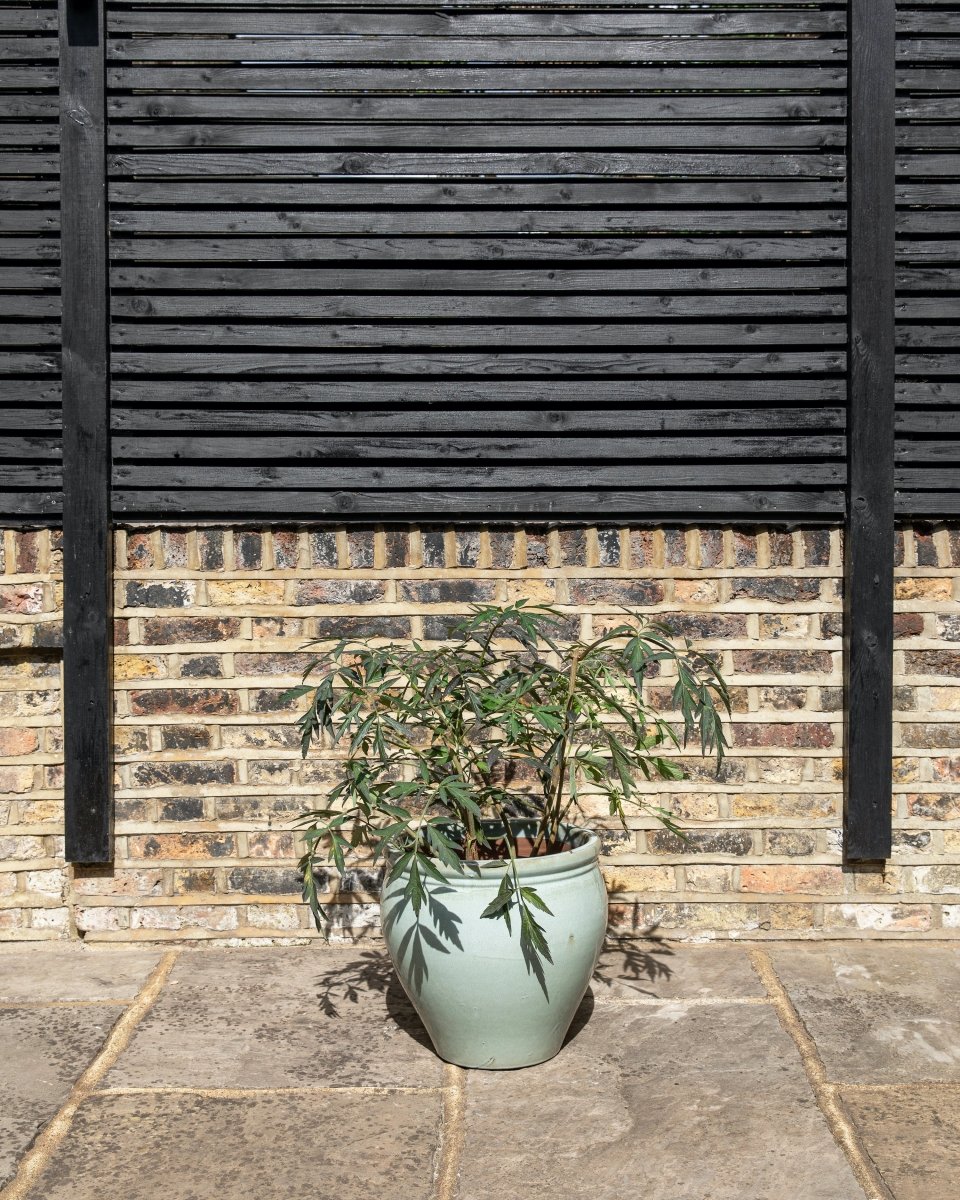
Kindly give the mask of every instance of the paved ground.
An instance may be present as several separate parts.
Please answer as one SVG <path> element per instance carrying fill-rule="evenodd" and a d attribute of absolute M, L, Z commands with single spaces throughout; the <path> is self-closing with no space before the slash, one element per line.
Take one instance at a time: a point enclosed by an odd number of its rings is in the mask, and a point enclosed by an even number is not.
<path fill-rule="evenodd" d="M 345 950 L 320 947 L 201 950 L 0 949 L 0 1200 L 285 1200 L 292 1195 L 383 1200 L 774 1200 L 938 1200 L 960 1196 L 960 946 L 837 942 L 817 945 L 707 946 L 626 943 L 606 954 L 563 1052 L 549 1064 L 516 1072 L 463 1071 L 438 1062 L 378 946 Z"/>

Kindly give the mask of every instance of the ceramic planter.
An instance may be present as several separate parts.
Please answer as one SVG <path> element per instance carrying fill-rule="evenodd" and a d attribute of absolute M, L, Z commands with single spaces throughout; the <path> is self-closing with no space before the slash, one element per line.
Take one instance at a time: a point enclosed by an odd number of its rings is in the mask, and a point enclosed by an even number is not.
<path fill-rule="evenodd" d="M 401 873 L 385 884 L 380 898 L 386 943 L 403 987 L 420 1016 L 441 1059 L 466 1067 L 496 1069 L 521 1067 L 545 1061 L 558 1052 L 587 987 L 601 949 L 607 922 L 607 895 L 598 863 L 599 839 L 587 830 L 569 829 L 571 848 L 556 854 L 518 860 L 521 885 L 534 887 L 553 914 L 535 913 L 545 931 L 553 962 L 543 961 L 543 980 L 526 963 L 520 947 L 519 921 L 515 915 L 509 929 L 502 918 L 481 918 L 481 913 L 495 897 L 505 870 L 502 860 L 467 863 L 464 874 L 439 866 L 447 884 L 428 881 L 429 900 L 417 917 L 403 897 L 405 878 Z M 516 832 L 526 833 L 527 823 L 516 822 Z"/>

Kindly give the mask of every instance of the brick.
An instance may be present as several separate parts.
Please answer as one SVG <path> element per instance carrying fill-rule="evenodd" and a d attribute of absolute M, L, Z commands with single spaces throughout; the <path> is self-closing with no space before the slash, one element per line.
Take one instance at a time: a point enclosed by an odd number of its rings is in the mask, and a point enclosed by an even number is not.
<path fill-rule="evenodd" d="M 960 819 L 960 793 L 916 793 L 905 796 L 908 816 L 937 821 L 951 821 Z"/>
<path fill-rule="evenodd" d="M 286 697 L 287 689 L 256 689 L 249 692 L 250 712 L 255 713 L 288 712 L 299 712 L 304 705 L 303 701 Z"/>
<path fill-rule="evenodd" d="M 815 924 L 815 910 L 810 904 L 776 903 L 764 906 L 763 914 L 766 919 L 765 923 L 773 930 L 783 931 L 796 930 L 808 930 L 813 928 Z"/>
<path fill-rule="evenodd" d="M 813 578 L 794 578 L 772 575 L 763 577 L 745 578 L 735 578 L 731 580 L 731 598 L 757 600 L 780 604 L 793 603 L 809 603 L 820 598 L 821 580 Z"/>
<path fill-rule="evenodd" d="M 247 781 L 251 784 L 257 786 L 267 784 L 277 786 L 290 784 L 292 777 L 291 765 L 283 761 L 269 760 L 247 760 Z"/>
<path fill-rule="evenodd" d="M 408 567 L 410 559 L 409 534 L 404 530 L 394 530 L 386 530 L 384 535 L 385 547 L 385 564 L 387 568 Z"/>
<path fill-rule="evenodd" d="M 385 586 L 383 582 L 375 580 L 342 579 L 304 581 L 297 587 L 294 602 L 298 605 L 345 604 L 367 603 L 381 601 L 385 598 Z"/>
<path fill-rule="evenodd" d="M 45 539 L 45 531 L 34 530 L 15 532 L 15 552 L 16 572 L 22 574 L 33 574 L 40 571 Z"/>
<path fill-rule="evenodd" d="M 300 929 L 300 909 L 294 905 L 276 904 L 265 905 L 246 905 L 246 923 L 251 927 L 264 930 L 275 930 L 283 932 L 292 931 Z"/>
<path fill-rule="evenodd" d="M 154 552 L 152 534 L 144 532 L 128 532 L 126 542 L 127 556 L 126 563 L 127 569 L 134 570 L 150 569 L 158 566 Z"/>
<path fill-rule="evenodd" d="M 270 616 L 265 617 L 260 616 L 251 618 L 251 630 L 253 639 L 291 638 L 304 638 L 307 627 L 306 621 L 301 618 L 278 617 Z"/>
<path fill-rule="evenodd" d="M 723 566 L 724 554 L 724 541 L 722 529 L 700 529 L 698 537 L 698 551 L 697 564 L 702 568 Z"/>
<path fill-rule="evenodd" d="M 211 833 L 165 833 L 133 836 L 128 838 L 128 850 L 130 858 L 171 860 L 202 858 L 221 858 L 233 856 L 236 851 L 235 838 L 233 834 Z"/>
<path fill-rule="evenodd" d="M 673 600 L 678 604 L 719 604 L 720 596 L 719 582 L 711 579 L 675 579 L 673 587 Z"/>
<path fill-rule="evenodd" d="M 668 566 L 676 566 L 683 567 L 688 565 L 687 546 L 687 529 L 665 528 L 663 532 L 665 561 Z"/>
<path fill-rule="evenodd" d="M 754 819 L 768 817 L 783 819 L 794 819 L 822 820 L 838 816 L 843 797 L 824 793 L 751 793 L 745 792 L 732 795 L 730 801 L 730 811 L 733 818 Z"/>
<path fill-rule="evenodd" d="M 145 691 L 132 691 L 129 696 L 130 710 L 135 715 L 224 715 L 239 712 L 239 698 L 236 693 L 223 689 L 164 688 Z"/>
<path fill-rule="evenodd" d="M 586 530 L 581 528 L 559 530 L 558 539 L 559 543 L 561 564 L 566 566 L 583 567 L 587 565 L 587 539 Z"/>
<path fill-rule="evenodd" d="M 787 894 L 792 895 L 806 894 L 827 895 L 843 893 L 843 872 L 840 866 L 812 866 L 792 864 L 768 866 L 744 866 L 741 870 L 741 888 L 746 892 Z"/>
<path fill-rule="evenodd" d="M 299 534 L 295 531 L 274 531 L 272 536 L 273 550 L 273 564 L 276 569 L 285 570 L 297 569 L 299 559 Z"/>
<path fill-rule="evenodd" d="M 509 569 L 517 566 L 517 555 L 516 534 L 511 530 L 492 529 L 489 534 L 489 540 L 491 552 L 491 565 L 495 568 L 504 568 Z"/>
<path fill-rule="evenodd" d="M 794 857 L 806 856 L 814 853 L 816 849 L 816 840 L 814 834 L 795 830 L 775 830 L 766 832 L 765 839 L 765 849 L 768 854 L 777 856 Z"/>
<path fill-rule="evenodd" d="M 747 831 L 727 829 L 716 831 L 685 830 L 683 840 L 665 829 L 647 832 L 647 844 L 649 852 L 653 854 L 717 854 L 727 856 L 743 856 L 752 853 L 752 835 Z"/>
<path fill-rule="evenodd" d="M 960 641 L 960 616 L 954 615 L 946 615 L 938 614 L 935 619 L 936 623 L 937 636 L 941 639 L 947 641 Z"/>
<path fill-rule="evenodd" d="M 462 568 L 474 568 L 478 566 L 480 558 L 481 541 L 479 530 L 458 530 L 455 537 L 456 557 L 456 565 Z"/>
<path fill-rule="evenodd" d="M 306 653 L 294 653 L 287 651 L 270 653 L 252 653 L 236 654 L 234 662 L 236 676 L 266 676 L 275 675 L 300 677 L 307 666 L 317 656 Z"/>
<path fill-rule="evenodd" d="M 598 549 L 598 565 L 602 567 L 616 567 L 620 565 L 621 555 L 620 532 L 615 528 L 601 528 L 596 530 Z"/>
<path fill-rule="evenodd" d="M 302 888 L 300 876 L 296 869 L 285 867 L 259 867 L 238 867 L 231 870 L 228 877 L 228 891 L 235 893 L 271 895 L 300 895 Z M 318 871 L 318 887 L 325 890 L 328 882 L 326 872 Z"/>
<path fill-rule="evenodd" d="M 925 530 L 915 527 L 913 531 L 917 567 L 935 567 L 939 566 L 938 556 L 932 530 Z"/>
<path fill-rule="evenodd" d="M 569 580 L 569 594 L 571 602 L 577 604 L 611 604 L 628 606 L 635 605 L 654 605 L 662 603 L 664 599 L 664 591 L 663 584 L 654 580 L 628 580 L 579 578 Z"/>
<path fill-rule="evenodd" d="M 168 673 L 168 665 L 166 660 L 163 656 L 155 655 L 143 655 L 117 654 L 114 658 L 114 679 L 120 681 L 126 681 L 151 678 L 165 678 Z"/>
<path fill-rule="evenodd" d="M 182 658 L 180 665 L 180 673 L 182 678 L 220 678 L 224 675 L 223 660 L 221 656 L 213 654 L 189 656 Z"/>
<path fill-rule="evenodd" d="M 34 780 L 34 772 L 32 766 L 2 766 L 0 770 L 0 795 L 18 795 L 27 793 L 32 789 Z M 7 856 L 0 853 L 0 858 Z"/>
<path fill-rule="evenodd" d="M 122 895 L 161 896 L 163 891 L 163 876 L 160 868 L 128 869 L 119 869 L 112 866 L 74 866 L 73 891 L 79 895 Z"/>
<path fill-rule="evenodd" d="M 62 898 L 67 881 L 66 869 L 28 871 L 26 875 L 26 886 L 25 890 L 29 893 L 42 895 L 48 897 Z"/>
<path fill-rule="evenodd" d="M 181 895 L 198 893 L 209 894 L 216 892 L 216 872 L 214 868 L 197 868 L 193 869 L 176 869 L 173 873 L 173 895 Z"/>
<path fill-rule="evenodd" d="M 733 656 L 734 671 L 738 673 L 784 675 L 809 674 L 831 674 L 833 670 L 833 658 L 831 652 L 820 650 L 807 650 L 780 649 L 776 650 L 754 650 L 734 651 Z"/>
<path fill-rule="evenodd" d="M 310 554 L 312 565 L 321 568 L 337 568 L 339 564 L 339 558 L 336 533 L 332 529 L 314 530 L 310 537 Z"/>
<path fill-rule="evenodd" d="M 528 530 L 526 537 L 526 565 L 530 568 L 546 568 L 549 564 L 549 546 L 548 535 L 545 530 Z"/>
<path fill-rule="evenodd" d="M 278 605 L 283 603 L 285 584 L 283 580 L 256 579 L 246 580 L 235 580 L 210 580 L 207 584 L 207 597 L 210 605 L 237 606 Z"/>
<path fill-rule="evenodd" d="M 377 638 L 408 639 L 411 635 L 409 618 L 401 617 L 317 617 L 315 624 L 315 637 L 367 639 Z"/>
<path fill-rule="evenodd" d="M 144 645 L 172 645 L 195 642 L 216 643 L 239 637 L 241 632 L 241 620 L 235 617 L 192 616 L 171 618 L 163 617 L 146 618 L 141 621 Z"/>
<path fill-rule="evenodd" d="M 761 710 L 786 711 L 793 711 L 802 709 L 806 707 L 808 696 L 808 691 L 807 687 L 767 686 L 759 689 L 757 693 L 758 701 Z"/>
<path fill-rule="evenodd" d="M 895 600 L 929 600 L 933 601 L 944 600 L 948 601 L 952 599 L 952 580 L 948 578 L 916 578 L 912 579 L 898 579 L 895 583 Z"/>
<path fill-rule="evenodd" d="M 160 761 L 138 764 L 132 770 L 133 786 L 202 786 L 214 784 L 230 784 L 236 781 L 236 767 L 232 761 L 207 760 L 194 762 L 170 762 Z"/>
<path fill-rule="evenodd" d="M 826 567 L 830 564 L 831 538 L 830 531 L 825 529 L 807 530 L 802 532 L 803 554 L 803 565 L 807 567 Z"/>
<path fill-rule="evenodd" d="M 924 628 L 924 619 L 921 613 L 896 613 L 894 617 L 894 635 L 897 640 L 922 635 Z"/>
<path fill-rule="evenodd" d="M 441 529 L 424 529 L 421 533 L 421 555 L 423 567 L 434 569 L 441 569 L 446 567 L 446 541 L 445 532 Z"/>
<path fill-rule="evenodd" d="M 960 782 L 960 756 L 947 756 L 935 758 L 931 762 L 934 780 L 944 782 Z M 914 774 L 913 778 L 918 777 Z"/>
<path fill-rule="evenodd" d="M 43 588 L 42 582 L 20 585 L 0 585 L 0 612 L 28 615 L 38 614 L 44 611 Z"/>
<path fill-rule="evenodd" d="M 733 535 L 734 562 L 737 567 L 751 567 L 757 565 L 757 541 L 756 536 L 739 530 L 734 530 Z"/>
<path fill-rule="evenodd" d="M 348 565 L 355 569 L 371 569 L 374 565 L 374 555 L 375 535 L 373 529 L 352 529 L 347 532 L 347 549 Z"/>
<path fill-rule="evenodd" d="M 955 712 L 960 710 L 960 687 L 938 687 L 934 686 L 928 688 L 926 692 L 928 699 L 927 709 L 929 713 L 948 711 Z M 918 689 L 903 689 L 910 691 L 915 697 Z M 909 708 L 914 709 L 919 707 L 915 701 Z M 905 706 L 899 704 L 896 706 L 902 710 Z M 895 689 L 895 694 L 901 690 Z"/>
<path fill-rule="evenodd" d="M 495 598 L 495 583 L 486 581 L 461 579 L 457 580 L 417 581 L 399 581 L 398 586 L 398 593 L 401 600 L 423 603 L 467 603 L 492 602 Z"/>
<path fill-rule="evenodd" d="M 169 569 L 188 566 L 188 535 L 186 531 L 172 530 L 161 530 L 161 539 L 162 565 Z"/>
<path fill-rule="evenodd" d="M 904 667 L 905 673 L 940 677 L 947 676 L 956 678 L 960 676 L 960 651 L 934 650 L 936 651 L 908 651 L 904 653 Z"/>
<path fill-rule="evenodd" d="M 0 728 L 0 757 L 13 757 L 25 755 L 37 750 L 39 743 L 38 730 L 27 728 L 11 728 Z"/>
<path fill-rule="evenodd" d="M 248 531 L 234 531 L 234 549 L 236 570 L 257 570 L 262 566 L 263 556 L 263 540 L 260 532 Z"/>
<path fill-rule="evenodd" d="M 206 571 L 222 570 L 224 566 L 224 531 L 219 529 L 203 529 L 198 532 L 197 538 L 200 568 Z"/>
<path fill-rule="evenodd" d="M 828 748 L 834 744 L 833 730 L 829 724 L 818 722 L 807 723 L 743 723 L 731 726 L 732 744 L 737 747 L 743 747 Z"/>
<path fill-rule="evenodd" d="M 630 566 L 637 568 L 648 568 L 656 566 L 656 553 L 654 531 L 650 529 L 635 529 L 630 531 L 629 537 L 630 551 Z"/>
<path fill-rule="evenodd" d="M 223 821 L 252 821 L 282 819 L 286 822 L 288 818 L 299 813 L 305 806 L 303 797 L 284 795 L 273 796 L 230 796 L 216 798 L 216 811 L 217 819 Z"/>
<path fill-rule="evenodd" d="M 761 639 L 800 638 L 810 638 L 811 618 L 805 614 L 764 613 L 759 615 L 759 635 Z"/>
<path fill-rule="evenodd" d="M 854 863 L 847 867 L 847 876 L 857 894 L 882 895 L 891 895 L 903 892 L 907 888 L 903 869 L 892 864 L 880 865 Z"/>
<path fill-rule="evenodd" d="M 858 904 L 827 904 L 824 909 L 824 925 L 826 929 L 853 929 L 863 931 L 909 930 L 916 931 L 928 931 L 931 927 L 932 919 L 931 908 L 927 905 L 876 904 L 868 903 Z"/>
<path fill-rule="evenodd" d="M 701 864 L 687 864 L 682 869 L 685 881 L 685 887 L 688 892 L 703 893 L 728 893 L 734 890 L 733 868 L 726 866 L 721 866 Z"/>
<path fill-rule="evenodd" d="M 204 816 L 204 801 L 202 797 L 187 797 L 161 801 L 158 808 L 158 820 L 162 822 L 177 822 L 202 820 Z"/>
<path fill-rule="evenodd" d="M 677 890 L 675 872 L 672 867 L 662 866 L 614 866 L 602 864 L 602 871 L 610 895 L 640 892 L 673 892 Z"/>
<path fill-rule="evenodd" d="M 771 567 L 788 567 L 793 565 L 794 553 L 793 537 L 790 533 L 777 531 L 768 533 L 769 561 Z"/>
<path fill-rule="evenodd" d="M 139 580 L 126 583 L 124 591 L 126 607 L 141 608 L 155 608 L 186 607 L 196 603 L 196 584 L 191 581 L 169 581 L 155 582 Z"/>
<path fill-rule="evenodd" d="M 248 855 L 252 858 L 291 858 L 295 856 L 300 857 L 295 834 L 291 832 L 270 832 L 248 835 Z"/>
<path fill-rule="evenodd" d="M 75 919 L 78 930 L 85 932 L 114 932 L 129 928 L 129 914 L 127 909 L 107 906 L 88 907 L 79 905 L 75 910 Z"/>
<path fill-rule="evenodd" d="M 900 725 L 901 744 L 909 748 L 930 749 L 960 749 L 960 724 L 952 723 L 937 724 L 933 723 L 905 723 Z"/>
<path fill-rule="evenodd" d="M 177 725 L 164 727 L 160 730 L 161 738 L 161 747 L 165 750 L 173 750 L 207 748 L 214 744 L 213 731 L 208 726 L 197 726 Z"/>

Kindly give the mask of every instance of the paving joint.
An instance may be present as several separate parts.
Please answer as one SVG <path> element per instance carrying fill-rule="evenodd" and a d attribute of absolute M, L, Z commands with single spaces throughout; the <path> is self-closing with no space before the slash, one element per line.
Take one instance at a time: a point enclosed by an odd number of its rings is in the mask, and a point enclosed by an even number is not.
<path fill-rule="evenodd" d="M 814 1040 L 801 1019 L 774 967 L 769 953 L 757 947 L 750 947 L 749 957 L 755 971 L 766 989 L 781 1025 L 794 1041 L 816 1101 L 837 1143 L 845 1155 L 853 1173 L 868 1200 L 896 1200 L 864 1146 L 858 1131 L 842 1102 L 838 1086 L 827 1080 L 825 1068 Z"/>
<path fill-rule="evenodd" d="M 156 1002 L 179 955 L 178 951 L 171 950 L 165 954 L 108 1035 L 100 1050 L 77 1080 L 66 1100 L 40 1133 L 20 1161 L 16 1174 L 0 1192 L 0 1200 L 24 1200 L 54 1156 L 69 1131 L 75 1115 L 81 1104 L 95 1093 L 97 1086 L 128 1045 L 137 1027 Z"/>
<path fill-rule="evenodd" d="M 123 1086 L 95 1089 L 89 1094 L 101 1097 L 147 1095 L 186 1095 L 207 1098 L 256 1098 L 275 1095 L 337 1095 L 345 1093 L 378 1096 L 405 1094 L 432 1094 L 444 1092 L 444 1087 L 373 1085 L 334 1085 L 237 1088 L 226 1087 L 158 1086 Z M 7 1200 L 1 1192 L 0 1200 Z"/>
<path fill-rule="evenodd" d="M 433 1200 L 454 1200 L 458 1192 L 460 1166 L 464 1147 L 467 1073 L 463 1068 L 450 1064 L 444 1064 L 443 1076 L 444 1082 L 439 1138 L 435 1159 Z"/>

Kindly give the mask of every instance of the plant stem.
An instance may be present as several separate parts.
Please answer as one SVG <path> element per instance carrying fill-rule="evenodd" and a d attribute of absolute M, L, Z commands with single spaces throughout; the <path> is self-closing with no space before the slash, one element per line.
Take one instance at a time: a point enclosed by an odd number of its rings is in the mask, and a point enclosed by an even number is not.
<path fill-rule="evenodd" d="M 572 651 L 564 706 L 563 727 L 556 764 L 552 773 L 550 793 L 542 824 L 531 851 L 532 855 L 536 855 L 545 840 L 548 852 L 551 844 L 557 844 L 561 838 L 559 828 L 566 760 L 569 747 L 569 734 L 577 677 L 584 650 L 577 648 Z"/>

